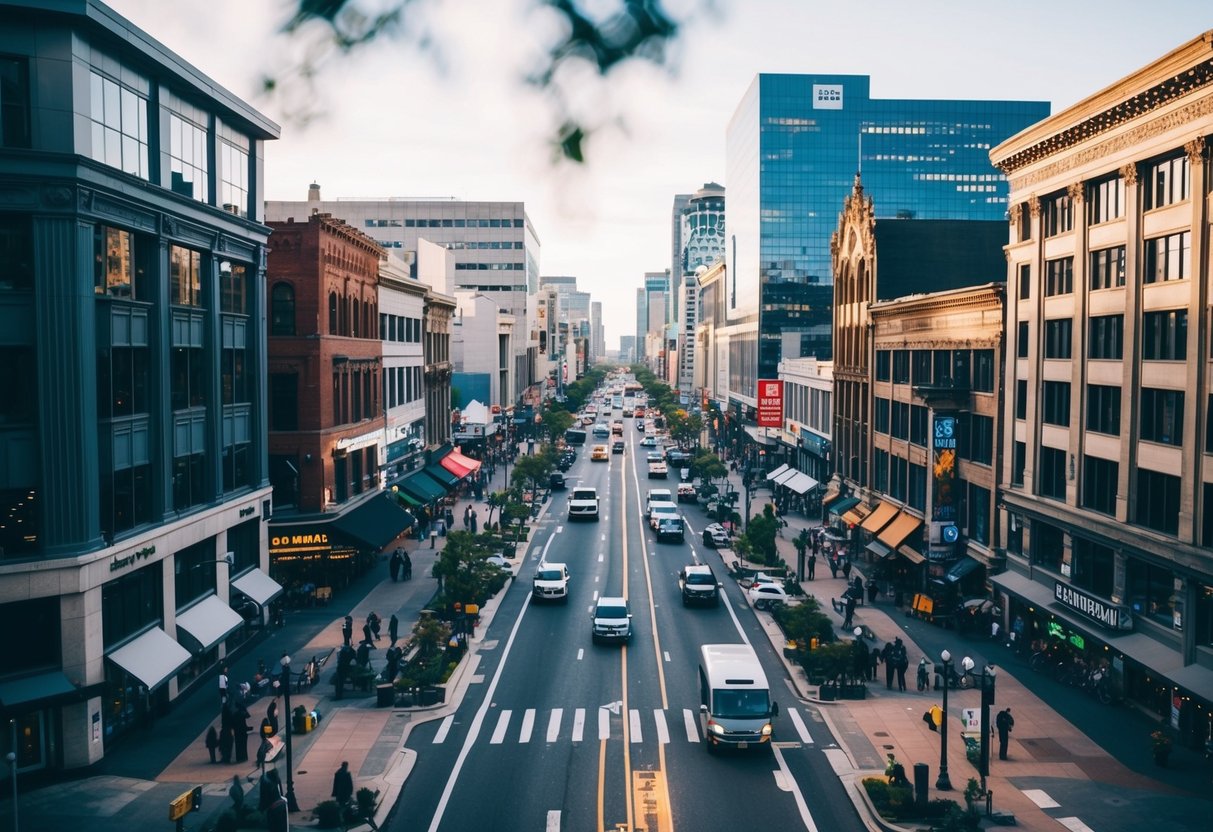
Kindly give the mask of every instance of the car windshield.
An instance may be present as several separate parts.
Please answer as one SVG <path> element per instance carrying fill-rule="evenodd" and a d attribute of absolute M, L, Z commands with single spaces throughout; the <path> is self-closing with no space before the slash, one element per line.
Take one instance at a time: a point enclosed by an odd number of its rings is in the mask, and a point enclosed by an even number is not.
<path fill-rule="evenodd" d="M 606 619 L 622 619 L 627 617 L 627 611 L 625 607 L 615 606 L 601 606 L 597 608 L 596 617 Z"/>
<path fill-rule="evenodd" d="M 765 717 L 770 713 L 768 691 L 757 689 L 727 689 L 713 691 L 713 703 L 712 716 L 719 718 L 758 718 Z"/>
<path fill-rule="evenodd" d="M 560 569 L 544 569 L 537 572 L 536 576 L 536 580 L 551 581 L 558 581 L 563 579 L 563 575 Z"/>
<path fill-rule="evenodd" d="M 713 585 L 715 581 L 713 576 L 709 574 L 697 573 L 692 573 L 687 576 L 687 583 L 697 585 Z"/>

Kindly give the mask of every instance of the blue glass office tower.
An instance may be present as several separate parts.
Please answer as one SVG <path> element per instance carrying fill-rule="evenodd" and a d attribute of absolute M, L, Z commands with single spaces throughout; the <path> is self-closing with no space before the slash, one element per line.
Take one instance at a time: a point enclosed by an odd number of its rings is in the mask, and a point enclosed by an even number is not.
<path fill-rule="evenodd" d="M 744 95 L 729 124 L 726 138 L 727 204 L 727 306 L 730 323 L 757 322 L 757 333 L 739 333 L 730 340 L 730 389 L 751 397 L 755 378 L 774 378 L 782 352 L 799 342 L 800 354 L 832 358 L 832 291 L 830 239 L 856 172 L 861 169 L 865 190 L 873 196 L 879 218 L 1004 220 L 1007 208 L 1007 181 L 989 162 L 989 149 L 1049 114 L 1048 102 L 871 99 L 869 76 L 759 74 Z M 974 283 L 1000 278 L 996 275 L 974 275 Z"/>

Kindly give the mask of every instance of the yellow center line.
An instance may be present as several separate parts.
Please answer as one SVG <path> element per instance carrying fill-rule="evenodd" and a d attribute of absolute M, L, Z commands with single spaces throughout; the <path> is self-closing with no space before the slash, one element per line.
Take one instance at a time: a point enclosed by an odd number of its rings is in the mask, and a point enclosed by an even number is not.
<path fill-rule="evenodd" d="M 630 720 L 628 702 L 627 645 L 625 643 L 621 650 L 622 721 L 623 725 L 624 765 L 624 781 L 626 804 L 626 817 L 629 830 L 635 828 L 631 784 L 632 778 L 630 754 Z M 623 529 L 622 540 L 622 575 L 623 597 L 628 600 L 628 557 L 627 528 L 628 522 L 625 466 L 621 464 L 620 472 L 621 478 L 621 490 L 623 504 L 621 512 Z"/>
<path fill-rule="evenodd" d="M 598 775 L 597 812 L 598 819 L 597 832 L 605 832 L 604 807 L 605 775 L 605 763 L 607 742 L 604 738 L 600 743 Z"/>

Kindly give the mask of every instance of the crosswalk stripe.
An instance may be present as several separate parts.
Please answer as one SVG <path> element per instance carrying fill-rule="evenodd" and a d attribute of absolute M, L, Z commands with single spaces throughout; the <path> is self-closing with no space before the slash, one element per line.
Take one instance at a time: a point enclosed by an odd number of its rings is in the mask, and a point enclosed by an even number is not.
<path fill-rule="evenodd" d="M 527 709 L 524 714 L 520 730 L 519 743 L 529 743 L 533 730 L 535 719 L 535 709 Z"/>
<path fill-rule="evenodd" d="M 581 742 L 583 739 L 586 712 L 584 708 L 577 708 L 574 713 L 572 742 Z"/>
<path fill-rule="evenodd" d="M 563 713 L 563 709 L 554 709 L 551 714 L 546 736 L 546 742 L 551 743 L 555 742 L 558 738 Z"/>
<path fill-rule="evenodd" d="M 792 722 L 801 739 L 802 743 L 806 745 L 813 745 L 813 740 L 805 724 L 796 709 L 790 707 L 788 711 Z"/>
<path fill-rule="evenodd" d="M 667 723 L 666 723 L 664 711 L 660 709 L 654 709 L 654 716 L 656 731 L 659 743 L 666 744 L 670 743 L 670 738 Z"/>
<path fill-rule="evenodd" d="M 452 714 L 443 719 L 433 740 L 433 744 L 439 744 L 443 742 L 449 732 L 454 720 L 454 715 Z"/>
<path fill-rule="evenodd" d="M 511 710 L 503 710 L 499 716 L 498 722 L 490 739 L 490 744 L 501 744 L 504 740 L 506 734 L 511 716 Z"/>
<path fill-rule="evenodd" d="M 700 742 L 697 723 L 693 712 L 689 709 L 683 709 L 683 716 L 688 742 Z"/>
<path fill-rule="evenodd" d="M 600 708 L 598 714 L 598 736 L 599 740 L 604 740 L 609 739 L 610 733 L 610 727 L 609 720 L 610 714 L 608 710 L 604 708 Z"/>
<path fill-rule="evenodd" d="M 635 709 L 629 709 L 630 735 L 630 742 L 634 743 L 638 743 L 642 742 L 642 731 L 639 711 Z"/>

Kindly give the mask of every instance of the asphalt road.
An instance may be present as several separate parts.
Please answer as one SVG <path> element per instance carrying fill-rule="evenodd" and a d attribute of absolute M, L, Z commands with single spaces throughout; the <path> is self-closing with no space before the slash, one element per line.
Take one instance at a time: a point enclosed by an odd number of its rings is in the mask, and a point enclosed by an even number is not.
<path fill-rule="evenodd" d="M 596 486 L 603 504 L 599 523 L 568 523 L 566 492 L 557 492 L 514 584 L 485 635 L 474 680 L 456 714 L 416 727 L 406 745 L 419 755 L 390 823 L 396 830 L 644 830 L 768 828 L 858 830 L 863 827 L 822 749 L 833 743 L 816 711 L 795 699 L 783 667 L 736 584 L 724 579 L 725 597 L 717 608 L 683 608 L 676 579 L 681 566 L 697 557 L 723 576 L 721 558 L 700 544 L 704 518 L 698 506 L 681 505 L 690 525 L 685 543 L 656 542 L 643 517 L 643 499 L 648 487 L 676 487 L 676 470 L 667 481 L 647 480 L 644 452 L 632 420 L 625 420 L 626 453 L 605 464 L 590 462 L 588 443 L 569 475 L 571 483 Z M 700 644 L 750 642 L 760 656 L 782 713 L 775 721 L 775 747 L 740 754 L 708 755 L 698 727 L 697 657 Z M 592 644 L 589 613 L 598 595 L 625 595 L 633 615 L 633 637 L 628 645 Z M 566 563 L 572 576 L 568 603 L 532 603 L 529 593 L 532 572 L 541 559 Z"/>

